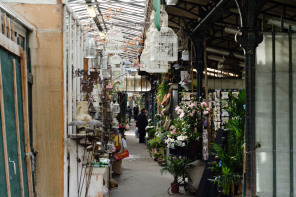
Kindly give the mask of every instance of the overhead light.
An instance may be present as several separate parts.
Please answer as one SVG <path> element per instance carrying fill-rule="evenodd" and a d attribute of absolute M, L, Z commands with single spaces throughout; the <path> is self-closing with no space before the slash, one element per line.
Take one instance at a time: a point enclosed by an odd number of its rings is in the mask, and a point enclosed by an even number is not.
<path fill-rule="evenodd" d="M 90 16 L 90 17 L 95 18 L 97 15 L 95 9 L 92 5 L 88 5 L 87 8 L 88 12 Z"/>
<path fill-rule="evenodd" d="M 178 0 L 166 0 L 166 4 L 169 5 L 176 5 L 178 2 Z"/>
<path fill-rule="evenodd" d="M 241 33 L 238 28 L 225 27 L 224 30 L 226 33 L 235 34 L 242 35 L 242 31 Z"/>

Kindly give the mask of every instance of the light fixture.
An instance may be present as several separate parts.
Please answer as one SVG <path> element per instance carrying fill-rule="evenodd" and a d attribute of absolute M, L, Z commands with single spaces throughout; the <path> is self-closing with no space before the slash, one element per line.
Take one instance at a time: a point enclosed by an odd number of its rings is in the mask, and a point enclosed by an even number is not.
<path fill-rule="evenodd" d="M 94 6 L 90 5 L 88 5 L 87 8 L 88 12 L 90 16 L 90 17 L 95 18 L 97 16 Z"/>
<path fill-rule="evenodd" d="M 182 60 L 185 61 L 189 61 L 190 58 L 189 53 L 187 50 L 183 50 L 185 51 L 182 51 Z"/>
<path fill-rule="evenodd" d="M 178 2 L 178 0 L 166 0 L 166 4 L 169 5 L 176 5 Z"/>

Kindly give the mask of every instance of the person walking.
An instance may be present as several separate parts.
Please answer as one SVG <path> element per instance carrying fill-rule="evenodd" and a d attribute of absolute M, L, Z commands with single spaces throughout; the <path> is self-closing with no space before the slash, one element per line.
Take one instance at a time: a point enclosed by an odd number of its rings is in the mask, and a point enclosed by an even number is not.
<path fill-rule="evenodd" d="M 141 112 L 138 117 L 138 125 L 139 139 L 139 143 L 145 143 L 146 130 L 145 129 L 148 124 L 148 122 L 146 114 L 147 112 L 145 108 L 143 108 L 142 107 Z"/>
<path fill-rule="evenodd" d="M 131 122 L 132 110 L 129 105 L 127 108 L 127 112 L 129 120 L 129 124 Z"/>
<path fill-rule="evenodd" d="M 134 106 L 133 110 L 134 116 L 134 120 L 137 121 L 139 112 L 139 109 L 137 105 L 135 106 Z"/>

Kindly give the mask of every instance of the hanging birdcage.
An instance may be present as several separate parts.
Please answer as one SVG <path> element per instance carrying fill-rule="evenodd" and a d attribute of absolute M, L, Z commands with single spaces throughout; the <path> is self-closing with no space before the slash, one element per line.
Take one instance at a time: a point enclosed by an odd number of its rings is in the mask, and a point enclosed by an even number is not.
<path fill-rule="evenodd" d="M 116 64 L 120 64 L 121 62 L 121 57 L 118 55 L 116 54 L 110 57 L 110 63 L 111 65 Z"/>
<path fill-rule="evenodd" d="M 121 65 L 120 67 L 121 62 L 121 58 L 120 56 L 116 54 L 117 55 L 114 55 L 109 58 L 109 62 L 111 65 L 112 70 L 117 69 L 115 70 L 120 69 Z"/>
<path fill-rule="evenodd" d="M 161 13 L 163 17 L 162 26 L 160 31 L 158 31 L 155 27 L 152 31 L 152 33 L 150 39 L 150 60 L 153 61 L 177 61 L 178 57 L 178 38 L 174 31 L 170 28 L 168 26 L 167 13 L 163 10 L 162 9 Z"/>
<path fill-rule="evenodd" d="M 161 30 L 160 31 L 154 30 L 152 35 L 150 39 L 151 46 L 150 47 L 150 60 L 169 61 L 177 61 L 178 59 L 178 41 L 177 36 L 172 29 L 168 27 L 162 26 Z"/>
<path fill-rule="evenodd" d="M 113 29 L 112 29 L 108 31 L 106 35 L 105 46 L 105 52 L 108 53 L 122 53 L 124 52 L 123 48 L 123 35 L 120 31 Z"/>
<path fill-rule="evenodd" d="M 146 49 L 144 49 L 143 52 L 140 57 L 140 71 L 146 71 L 147 67 L 148 69 L 150 65 L 150 56 Z"/>
<path fill-rule="evenodd" d="M 112 112 L 115 113 L 120 113 L 120 107 L 118 103 L 117 104 L 117 100 L 113 105 L 112 108 Z"/>
<path fill-rule="evenodd" d="M 168 61 L 164 61 L 152 60 L 154 61 L 150 61 L 150 65 L 149 68 L 146 69 L 146 72 L 153 73 L 167 73 L 169 69 L 169 66 Z"/>

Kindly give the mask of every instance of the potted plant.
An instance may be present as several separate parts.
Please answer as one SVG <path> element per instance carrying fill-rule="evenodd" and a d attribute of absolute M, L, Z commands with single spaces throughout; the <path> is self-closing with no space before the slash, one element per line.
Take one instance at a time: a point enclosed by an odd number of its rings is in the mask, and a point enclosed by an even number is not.
<path fill-rule="evenodd" d="M 148 141 L 148 148 L 152 150 L 152 155 L 153 159 L 157 158 L 155 156 L 156 153 L 160 153 L 162 154 L 164 153 L 164 149 L 165 145 L 163 139 L 162 134 L 157 133 L 157 135 L 153 138 Z"/>
<path fill-rule="evenodd" d="M 171 191 L 174 193 L 178 193 L 179 191 L 179 186 L 178 179 L 184 176 L 189 178 L 188 168 L 189 164 L 191 161 L 188 159 L 180 157 L 169 157 L 168 156 L 166 165 L 161 169 L 161 174 L 169 172 L 167 173 L 170 173 L 172 175 L 174 180 L 173 181 L 171 184 Z"/>
<path fill-rule="evenodd" d="M 226 141 L 224 145 L 213 144 L 213 149 L 216 151 L 213 153 L 219 160 L 211 163 L 215 179 L 214 180 L 218 185 L 223 188 L 224 195 L 230 195 L 230 188 L 238 187 L 241 182 L 243 175 L 244 148 L 244 140 L 245 118 L 244 104 L 245 102 L 245 91 L 241 90 L 237 98 L 230 93 L 230 101 L 229 106 L 227 110 L 230 116 L 229 120 L 226 124 L 226 129 L 225 131 L 227 136 Z M 235 193 L 234 189 L 232 189 L 232 193 Z"/>

